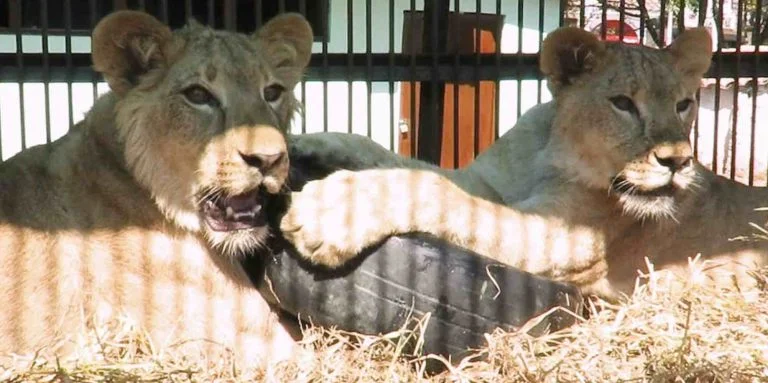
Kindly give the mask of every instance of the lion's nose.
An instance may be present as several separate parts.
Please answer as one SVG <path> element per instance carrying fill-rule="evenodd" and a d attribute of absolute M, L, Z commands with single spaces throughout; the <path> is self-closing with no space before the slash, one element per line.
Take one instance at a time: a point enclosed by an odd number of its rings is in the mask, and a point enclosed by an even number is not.
<path fill-rule="evenodd" d="M 685 142 L 674 144 L 666 144 L 657 146 L 652 152 L 651 160 L 661 166 L 668 168 L 670 171 L 675 172 L 679 171 L 692 165 L 693 161 L 692 150 L 690 144 Z"/>
<path fill-rule="evenodd" d="M 241 158 L 250 166 L 255 167 L 261 171 L 264 174 L 268 173 L 272 170 L 280 167 L 287 162 L 287 157 L 285 152 L 269 153 L 252 153 L 248 154 L 240 152 Z"/>

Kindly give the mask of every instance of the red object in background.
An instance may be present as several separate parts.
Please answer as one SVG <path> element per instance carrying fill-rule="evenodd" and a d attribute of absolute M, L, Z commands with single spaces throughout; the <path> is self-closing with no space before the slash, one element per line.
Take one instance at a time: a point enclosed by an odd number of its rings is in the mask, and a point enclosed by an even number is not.
<path fill-rule="evenodd" d="M 620 36 L 619 32 L 620 22 L 619 20 L 607 20 L 605 23 L 606 32 L 605 41 L 616 42 L 620 41 Z M 640 44 L 637 34 L 631 26 L 626 23 L 623 23 L 623 42 L 629 44 Z M 594 31 L 601 37 L 601 27 L 600 24 Z"/>

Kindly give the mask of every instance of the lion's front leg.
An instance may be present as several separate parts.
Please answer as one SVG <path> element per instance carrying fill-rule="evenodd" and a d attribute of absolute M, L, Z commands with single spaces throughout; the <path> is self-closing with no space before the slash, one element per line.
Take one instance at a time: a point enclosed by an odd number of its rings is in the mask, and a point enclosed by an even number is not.
<path fill-rule="evenodd" d="M 293 194 L 291 206 L 281 222 L 281 228 L 286 239 L 294 245 L 300 254 L 317 264 L 336 267 L 355 257 L 365 248 L 378 243 L 392 235 L 419 232 L 431 234 L 456 245 L 528 272 L 583 286 L 591 286 L 605 277 L 607 268 L 604 257 L 604 239 L 593 228 L 575 226 L 559 218 L 521 211 L 471 196 L 449 180 L 433 172 L 423 170 L 401 169 L 374 169 L 354 172 L 339 171 L 324 179 L 307 183 L 303 191 Z M 597 283 L 594 288 L 604 295 L 603 283 Z"/>

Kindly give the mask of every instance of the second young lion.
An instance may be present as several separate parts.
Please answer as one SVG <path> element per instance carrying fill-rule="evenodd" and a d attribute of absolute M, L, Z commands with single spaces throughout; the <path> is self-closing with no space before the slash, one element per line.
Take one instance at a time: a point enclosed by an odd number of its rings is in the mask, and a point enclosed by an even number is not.
<path fill-rule="evenodd" d="M 751 240 L 752 222 L 765 227 L 767 215 L 754 209 L 768 205 L 768 188 L 750 188 L 713 174 L 694 160 L 688 138 L 697 108 L 695 94 L 711 60 L 711 38 L 704 29 L 686 30 L 665 50 L 600 42 L 593 34 L 574 28 L 562 28 L 546 36 L 541 53 L 541 66 L 553 95 L 553 102 L 537 106 L 525 114 L 513 128 L 465 169 L 450 171 L 397 157 L 363 138 L 337 135 L 312 135 L 292 138 L 292 153 L 342 168 L 346 166 L 359 171 L 339 171 L 322 180 L 308 183 L 302 191 L 293 195 L 293 202 L 281 225 L 285 235 L 308 259 L 334 268 L 390 235 L 411 232 L 430 233 L 520 269 L 580 286 L 584 292 L 613 300 L 633 291 L 638 269 L 644 269 L 646 256 L 658 268 L 686 267 L 688 259 L 700 254 L 746 283 L 746 272 L 768 260 L 768 241 Z"/>

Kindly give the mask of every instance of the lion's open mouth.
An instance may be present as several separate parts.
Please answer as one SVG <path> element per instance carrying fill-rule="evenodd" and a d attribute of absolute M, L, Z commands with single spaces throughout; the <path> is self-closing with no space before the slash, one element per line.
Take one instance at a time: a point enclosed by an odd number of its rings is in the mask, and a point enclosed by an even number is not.
<path fill-rule="evenodd" d="M 267 223 L 263 213 L 263 199 L 260 190 L 254 190 L 243 194 L 229 196 L 217 194 L 204 199 L 201 204 L 201 213 L 204 220 L 211 230 L 219 232 L 225 232 L 251 229 L 265 226 Z"/>

